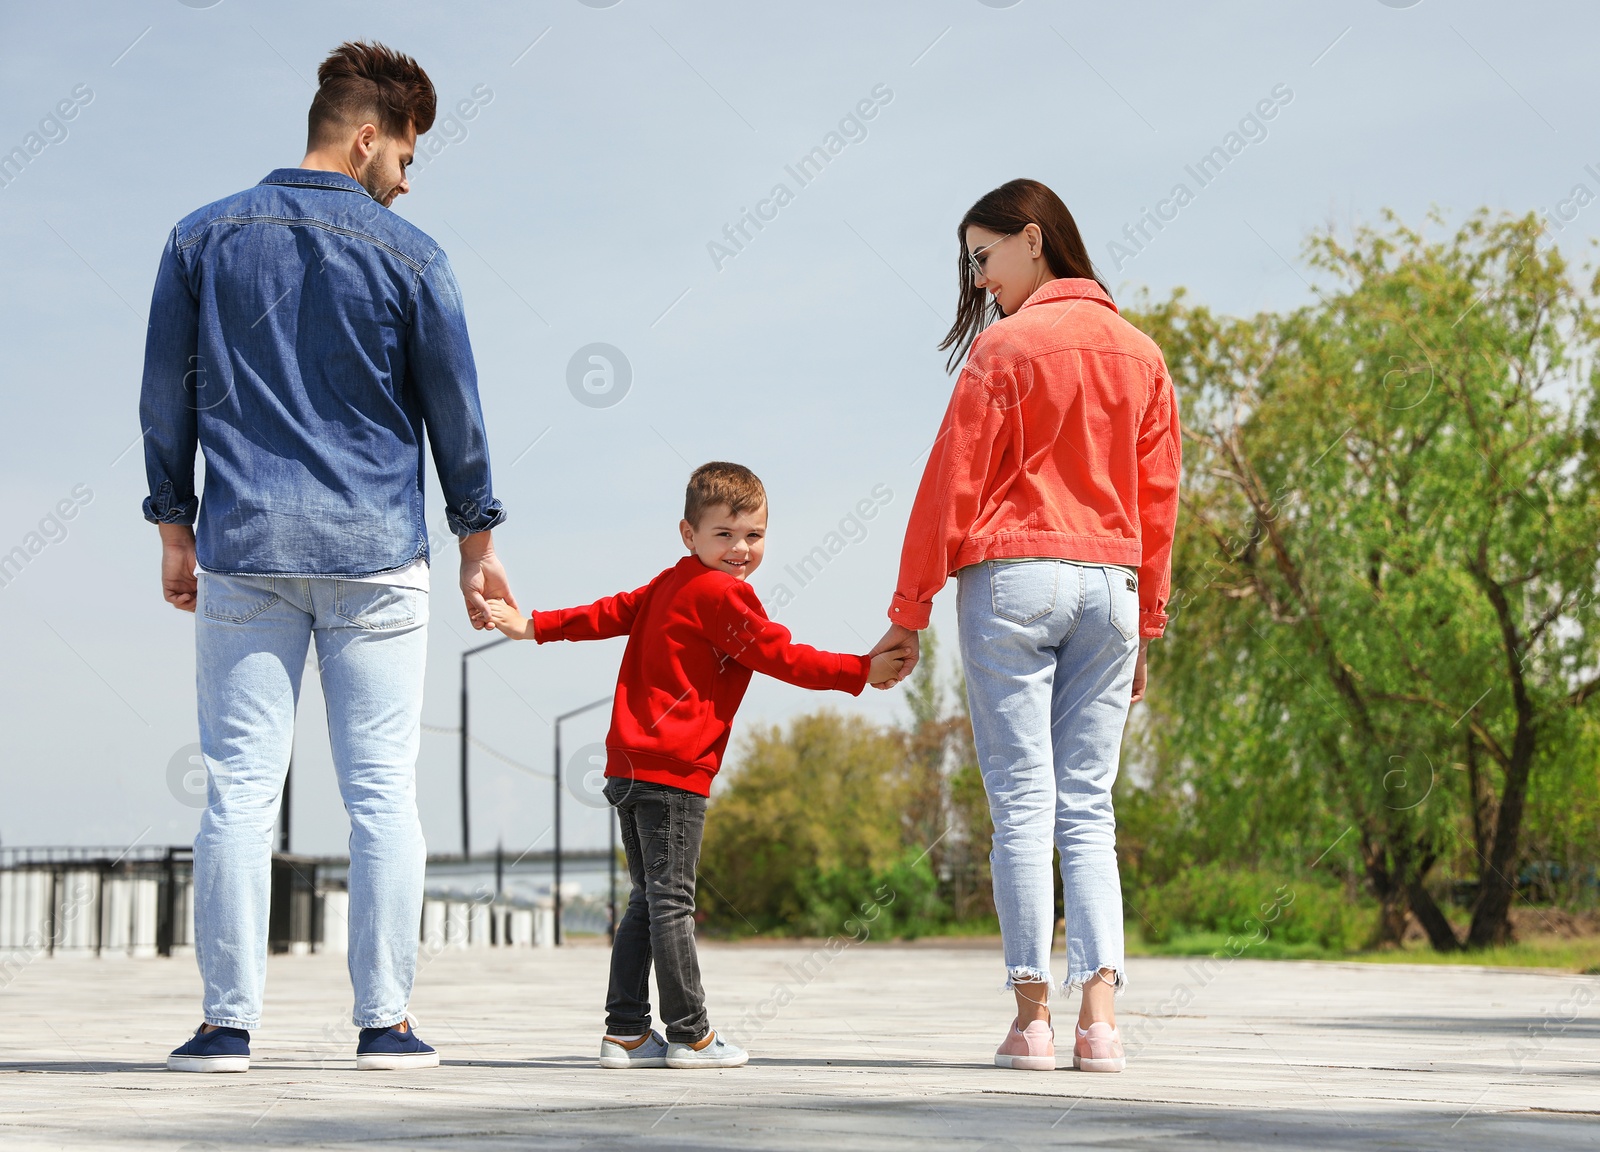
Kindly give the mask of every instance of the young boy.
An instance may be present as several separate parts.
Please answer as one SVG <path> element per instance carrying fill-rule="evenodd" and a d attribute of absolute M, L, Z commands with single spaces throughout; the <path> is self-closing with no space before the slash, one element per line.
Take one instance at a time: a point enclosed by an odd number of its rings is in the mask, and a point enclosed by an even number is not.
<path fill-rule="evenodd" d="M 606 795 L 617 811 L 633 888 L 614 937 L 601 1067 L 739 1067 L 749 1058 L 744 1050 L 718 1036 L 708 1023 L 694 937 L 696 872 L 709 790 L 721 763 L 733 719 L 754 670 L 805 688 L 860 693 L 866 685 L 895 679 L 907 653 L 897 650 L 870 657 L 826 652 L 792 642 L 788 630 L 769 619 L 748 580 L 763 558 L 767 518 L 765 488 L 749 468 L 714 461 L 696 469 L 689 481 L 680 533 L 690 554 L 642 587 L 582 607 L 535 614 L 527 620 L 502 601 L 489 600 L 492 621 L 507 636 L 544 642 L 629 636 L 618 678 L 609 733 Z M 666 1039 L 653 1030 L 647 988 L 653 961 Z"/>

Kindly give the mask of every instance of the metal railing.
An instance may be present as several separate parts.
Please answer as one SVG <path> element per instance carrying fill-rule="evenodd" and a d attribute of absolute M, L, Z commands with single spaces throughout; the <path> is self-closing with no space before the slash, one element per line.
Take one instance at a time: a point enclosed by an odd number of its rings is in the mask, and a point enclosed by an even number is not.
<path fill-rule="evenodd" d="M 133 848 L 31 847 L 0 849 L 0 986 L 9 981 L 21 963 L 58 954 L 164 956 L 187 953 L 194 943 L 193 854 L 189 846 Z M 533 893 L 501 885 L 506 863 L 499 852 L 486 857 L 432 856 L 418 940 L 433 949 L 487 946 L 547 946 L 557 943 L 556 915 L 568 931 L 604 933 L 610 930 L 608 902 L 569 895 L 563 909 L 554 890 Z M 272 854 L 268 942 L 273 953 L 346 952 L 348 944 L 348 859 Z M 495 884 L 469 887 L 450 878 L 493 866 Z M 515 862 L 526 866 L 553 865 L 552 853 L 526 853 Z M 606 853 L 567 853 L 568 860 L 594 863 Z"/>
<path fill-rule="evenodd" d="M 192 943 L 192 852 L 186 847 L 128 849 L 62 848 L 0 848 L 0 951 L 53 955 L 62 951 L 99 955 L 109 951 L 140 955 L 167 955 Z"/>

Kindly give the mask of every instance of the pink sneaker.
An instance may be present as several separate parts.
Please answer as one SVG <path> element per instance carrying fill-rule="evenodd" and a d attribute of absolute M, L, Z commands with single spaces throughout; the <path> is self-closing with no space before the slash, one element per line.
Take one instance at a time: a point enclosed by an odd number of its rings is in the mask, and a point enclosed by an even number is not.
<path fill-rule="evenodd" d="M 1073 1063 L 1074 1069 L 1090 1072 L 1120 1072 L 1125 1069 L 1126 1061 L 1118 1031 L 1104 1022 L 1095 1022 L 1087 1030 L 1077 1027 Z"/>
<path fill-rule="evenodd" d="M 1056 1066 L 1052 1027 L 1048 1022 L 1041 1020 L 1030 1023 L 1025 1030 L 1018 1031 L 1015 1020 L 995 1055 L 995 1064 L 1000 1067 L 1021 1070 L 1054 1070 Z"/>

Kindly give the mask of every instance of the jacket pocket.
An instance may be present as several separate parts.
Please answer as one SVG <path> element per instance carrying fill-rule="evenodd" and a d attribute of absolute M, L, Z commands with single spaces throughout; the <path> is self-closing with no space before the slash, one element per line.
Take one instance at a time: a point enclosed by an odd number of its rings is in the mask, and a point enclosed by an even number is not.
<path fill-rule="evenodd" d="M 1056 603 L 1058 577 L 1062 565 L 1054 561 L 989 561 L 988 566 L 993 613 L 998 617 L 1022 625 L 1032 623 L 1053 611 Z"/>
<path fill-rule="evenodd" d="M 231 623 L 245 623 L 276 604 L 280 598 L 273 589 L 272 579 L 267 577 L 244 577 L 202 573 L 199 579 L 201 610 L 208 619 Z"/>
<path fill-rule="evenodd" d="M 377 631 L 406 627 L 417 623 L 426 594 L 419 590 L 360 581 L 335 580 L 335 610 L 338 616 L 360 628 Z"/>

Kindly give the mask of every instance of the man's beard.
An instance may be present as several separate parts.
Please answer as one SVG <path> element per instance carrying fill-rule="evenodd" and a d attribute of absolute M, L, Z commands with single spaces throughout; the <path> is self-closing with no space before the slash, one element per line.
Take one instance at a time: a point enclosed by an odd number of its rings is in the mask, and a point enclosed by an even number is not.
<path fill-rule="evenodd" d="M 398 184 L 389 185 L 383 182 L 382 170 L 384 166 L 382 162 L 387 159 L 387 147 L 380 147 L 370 155 L 366 164 L 357 174 L 357 180 L 373 199 L 387 208 L 395 198 Z"/>

